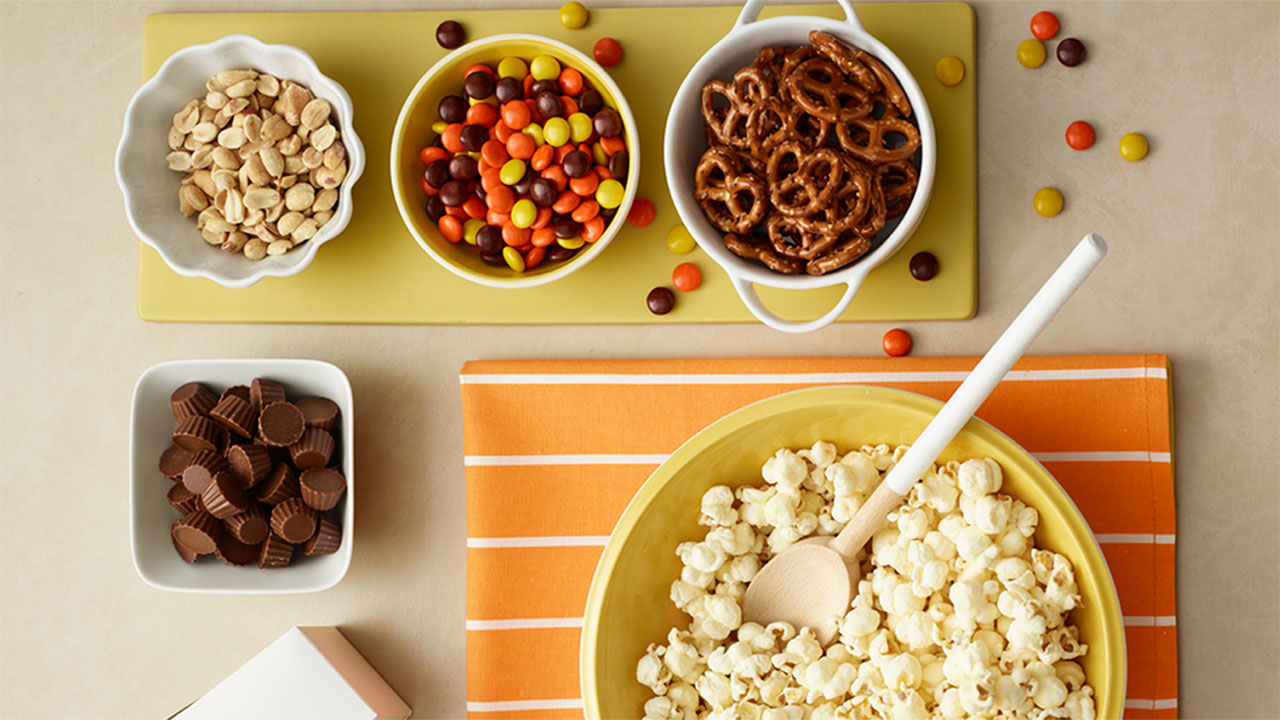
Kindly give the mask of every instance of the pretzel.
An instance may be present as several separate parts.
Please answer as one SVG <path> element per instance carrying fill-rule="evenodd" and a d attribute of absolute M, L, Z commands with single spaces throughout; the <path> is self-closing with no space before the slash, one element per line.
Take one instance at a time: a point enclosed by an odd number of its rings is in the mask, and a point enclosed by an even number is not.
<path fill-rule="evenodd" d="M 844 72 L 853 76 L 860 86 L 870 93 L 878 93 L 881 88 L 881 83 L 877 78 L 877 74 L 873 73 L 859 58 L 857 54 L 861 52 L 850 47 L 824 31 L 810 31 L 809 39 L 815 49 L 834 63 Z"/>
<path fill-rule="evenodd" d="M 805 267 L 806 272 L 811 275 L 821 275 L 848 265 L 866 253 L 870 248 L 871 243 L 868 237 L 857 235 L 853 235 L 820 257 L 810 260 Z"/>
<path fill-rule="evenodd" d="M 887 213 L 884 192 L 878 182 L 870 185 L 868 195 L 869 203 L 866 213 L 849 228 L 854 234 L 871 239 L 883 228 L 887 219 Z"/>
<path fill-rule="evenodd" d="M 911 116 L 912 110 L 909 99 L 894 75 L 879 59 L 854 47 L 853 51 L 861 61 L 868 66 L 880 81 L 883 86 L 884 94 L 889 100 L 901 113 L 903 118 Z"/>
<path fill-rule="evenodd" d="M 843 155 L 845 180 L 828 206 L 803 218 L 797 218 L 797 225 L 807 232 L 829 236 L 833 238 L 865 221 L 868 213 L 873 208 L 873 200 L 878 188 L 875 184 L 879 179 L 859 163 Z M 884 223 L 882 219 L 870 234 L 874 235 Z"/>
<path fill-rule="evenodd" d="M 918 184 L 918 172 L 914 165 L 908 161 L 904 160 L 881 165 L 876 168 L 877 178 L 884 196 L 887 217 L 896 217 L 905 213 L 913 197 Z"/>
<path fill-rule="evenodd" d="M 732 91 L 726 83 L 716 80 L 708 83 L 703 87 L 701 97 L 701 109 L 705 125 L 711 137 L 720 145 L 728 145 L 736 147 L 747 147 L 745 128 L 746 117 L 741 113 Z M 715 99 L 717 95 L 723 96 L 728 102 L 727 107 L 715 108 Z"/>
<path fill-rule="evenodd" d="M 746 132 L 751 154 L 759 158 L 767 158 L 780 143 L 789 140 L 796 140 L 810 150 L 826 146 L 830 134 L 831 124 L 808 114 L 798 106 L 787 107 L 782 101 L 771 98 L 753 108 L 747 120 Z"/>
<path fill-rule="evenodd" d="M 768 192 L 759 176 L 742 172 L 738 158 L 728 150 L 716 147 L 708 149 L 700 159 L 695 176 L 695 197 L 707 218 L 717 228 L 726 232 L 748 232 L 762 220 L 768 208 Z M 750 195 L 751 206 L 743 206 L 743 194 Z"/>
<path fill-rule="evenodd" d="M 732 233 L 725 235 L 725 246 L 732 252 L 740 257 L 759 261 L 770 269 L 783 274 L 802 274 L 805 270 L 806 264 L 799 260 L 788 258 L 780 257 L 771 249 L 763 244 L 753 243 L 739 235 Z"/>
<path fill-rule="evenodd" d="M 836 127 L 837 137 L 842 148 L 851 155 L 869 164 L 875 165 L 901 161 L 910 158 L 920 146 L 920 137 L 918 129 L 908 121 L 893 114 L 887 113 L 878 120 L 871 117 L 866 117 L 838 123 Z M 899 134 L 906 138 L 905 144 L 896 148 L 885 147 L 886 137 L 892 134 Z"/>
<path fill-rule="evenodd" d="M 769 188 L 769 198 L 775 209 L 781 214 L 792 217 L 805 217 L 820 212 L 830 204 L 836 193 L 841 187 L 845 165 L 836 151 L 827 147 L 808 152 L 798 141 L 789 141 L 779 145 L 770 156 L 766 168 L 766 177 Z"/>
<path fill-rule="evenodd" d="M 733 82 L 729 89 L 733 99 L 738 108 L 739 112 L 748 113 L 756 106 L 766 101 L 773 99 L 776 93 L 776 84 L 764 71 L 752 65 L 742 69 L 735 73 Z"/>
<path fill-rule="evenodd" d="M 832 247 L 836 239 L 836 235 L 824 235 L 808 232 L 800 228 L 794 219 L 778 214 L 771 214 L 765 222 L 769 239 L 776 253 L 786 257 L 808 260 L 818 257 Z"/>

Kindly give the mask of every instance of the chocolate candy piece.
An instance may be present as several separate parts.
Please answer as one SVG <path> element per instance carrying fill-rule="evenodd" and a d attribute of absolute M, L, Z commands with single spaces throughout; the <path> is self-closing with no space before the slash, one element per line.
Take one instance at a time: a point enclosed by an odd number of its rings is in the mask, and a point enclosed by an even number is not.
<path fill-rule="evenodd" d="M 305 426 L 305 419 L 301 411 L 293 404 L 286 402 L 274 402 L 263 406 L 259 416 L 259 432 L 267 445 L 280 446 L 288 446 L 298 441 L 302 436 Z"/>
<path fill-rule="evenodd" d="M 486 141 L 490 139 L 488 129 L 481 125 L 465 125 L 461 130 L 459 138 L 464 148 L 469 151 L 479 151 L 481 147 Z M 467 156 L 456 156 L 454 159 L 458 157 L 465 157 L 468 159 L 474 159 Z"/>
<path fill-rule="evenodd" d="M 219 398 L 220 402 L 230 395 L 234 395 L 251 404 L 250 394 L 250 390 L 249 386 L 239 385 L 229 387 L 225 390 L 223 392 Z"/>
<path fill-rule="evenodd" d="M 309 506 L 320 511 L 332 509 L 338 502 L 346 488 L 346 481 L 342 474 L 336 470 L 327 468 L 314 468 L 303 471 L 299 479 L 302 499 Z"/>
<path fill-rule="evenodd" d="M 536 205 L 544 207 L 553 205 L 558 196 L 558 192 L 555 183 L 550 180 L 540 177 L 533 180 L 530 186 L 530 192 L 531 198 Z"/>
<path fill-rule="evenodd" d="M 174 520 L 171 526 L 171 540 L 175 549 L 184 562 L 190 563 L 194 563 L 198 556 L 198 554 L 178 541 L 176 531 L 181 520 Z"/>
<path fill-rule="evenodd" d="M 935 256 L 927 252 L 921 252 L 916 254 L 910 259 L 909 267 L 911 275 L 916 279 L 922 281 L 926 281 L 932 279 L 937 273 L 939 269 L 939 265 Z"/>
<path fill-rule="evenodd" d="M 465 184 L 456 180 L 451 180 L 442 187 L 438 196 L 447 207 L 456 207 L 462 205 L 466 200 L 469 194 Z"/>
<path fill-rule="evenodd" d="M 668 313 L 673 309 L 675 302 L 675 297 L 673 292 L 669 288 L 663 287 L 656 287 L 649 292 L 646 300 L 647 306 L 650 312 L 656 315 L 664 315 Z"/>
<path fill-rule="evenodd" d="M 604 107 L 603 98 L 599 92 L 590 88 L 586 88 L 577 99 L 577 102 L 581 111 L 589 116 L 593 116 Z"/>
<path fill-rule="evenodd" d="M 269 535 L 260 548 L 258 564 L 259 569 L 274 569 L 286 567 L 290 564 L 293 551 L 293 544 L 274 535 Z"/>
<path fill-rule="evenodd" d="M 517 195 L 524 195 L 529 193 L 534 177 L 534 173 L 526 172 L 522 178 L 513 185 L 511 186 Z"/>
<path fill-rule="evenodd" d="M 436 29 L 436 41 L 442 47 L 448 49 L 453 49 L 462 45 L 465 41 L 465 33 L 462 26 L 456 21 L 448 20 L 439 24 Z"/>
<path fill-rule="evenodd" d="M 176 445 L 170 445 L 162 454 L 159 461 L 159 471 L 165 477 L 171 480 L 180 481 L 183 472 L 190 463 L 192 456 L 191 452 Z"/>
<path fill-rule="evenodd" d="M 249 565 L 258 561 L 262 549 L 256 544 L 246 544 L 229 535 L 224 533 L 215 547 L 214 553 L 218 560 L 229 566 L 240 567 Z"/>
<path fill-rule="evenodd" d="M 221 535 L 221 525 L 216 518 L 203 510 L 196 510 L 178 521 L 172 528 L 172 533 L 174 540 L 197 554 L 207 554 L 213 552 Z"/>
<path fill-rule="evenodd" d="M 584 176 L 591 171 L 592 165 L 592 159 L 588 154 L 580 150 L 575 150 L 566 154 L 562 161 L 562 165 L 565 172 L 570 178 L 579 178 Z"/>
<path fill-rule="evenodd" d="M 445 159 L 437 159 L 428 164 L 424 173 L 424 178 L 427 184 L 434 188 L 440 188 L 451 179 L 450 166 L 450 161 Z"/>
<path fill-rule="evenodd" d="M 1086 56 L 1086 49 L 1082 42 L 1075 37 L 1063 39 L 1058 45 L 1056 51 L 1056 55 L 1060 63 L 1065 66 L 1072 67 L 1077 66 L 1085 60 Z"/>
<path fill-rule="evenodd" d="M 495 87 L 495 82 L 493 76 L 489 73 L 477 70 L 467 75 L 464 81 L 464 90 L 467 96 L 478 100 L 482 100 L 489 97 L 493 94 Z"/>
<path fill-rule="evenodd" d="M 306 426 L 319 428 L 327 431 L 331 430 L 339 413 L 339 406 L 330 399 L 322 397 L 307 397 L 299 400 L 294 403 L 303 413 Z"/>
<path fill-rule="evenodd" d="M 593 126 L 596 132 L 602 137 L 613 137 L 619 135 L 623 130 L 622 122 L 617 113 L 612 110 L 607 108 L 603 108 L 593 117 Z"/>
<path fill-rule="evenodd" d="M 557 238 L 564 239 L 578 237 L 581 233 L 581 225 L 573 220 L 565 218 L 554 222 L 552 226 L 553 231 Z"/>
<path fill-rule="evenodd" d="M 170 398 L 171 409 L 176 421 L 180 424 L 189 417 L 206 415 L 218 401 L 217 396 L 197 381 L 182 385 L 173 392 Z"/>
<path fill-rule="evenodd" d="M 214 475 L 210 483 L 201 494 L 201 502 L 208 513 L 219 519 L 223 519 L 240 513 L 247 509 L 252 502 L 238 482 L 229 472 L 224 471 Z"/>
<path fill-rule="evenodd" d="M 299 485 L 296 473 L 286 463 L 278 463 L 274 468 L 269 476 L 254 489 L 259 500 L 272 505 L 277 504 L 289 498 L 299 496 Z"/>
<path fill-rule="evenodd" d="M 182 473 L 182 484 L 191 492 L 198 495 L 202 493 L 212 481 L 214 475 L 227 469 L 227 463 L 221 454 L 211 451 L 202 451 L 193 455 L 187 468 Z"/>
<path fill-rule="evenodd" d="M 565 248 L 557 244 L 553 244 L 547 247 L 545 258 L 547 262 L 561 262 L 574 256 L 579 251 L 576 249 L 571 249 Z"/>
<path fill-rule="evenodd" d="M 252 545 L 257 545 L 265 540 L 269 531 L 268 516 L 262 505 L 256 502 L 251 502 L 248 508 L 242 512 L 224 519 L 223 526 L 225 531 L 244 543 Z"/>
<path fill-rule="evenodd" d="M 249 402 L 235 395 L 228 395 L 220 401 L 210 412 L 210 417 L 217 421 L 238 435 L 245 438 L 252 438 L 254 433 L 254 426 L 255 412 Z"/>
<path fill-rule="evenodd" d="M 191 416 L 182 421 L 171 437 L 173 443 L 190 451 L 218 451 L 222 445 L 222 434 L 226 431 L 209 418 L 201 416 Z"/>
<path fill-rule="evenodd" d="M 450 175 L 454 180 L 463 181 L 468 181 L 476 179 L 479 174 L 477 161 L 473 158 L 467 155 L 456 155 L 448 161 Z M 478 126 L 467 126 L 470 127 L 480 127 Z M 487 139 L 487 132 L 485 136 Z"/>
<path fill-rule="evenodd" d="M 330 554 L 337 551 L 341 544 L 342 538 L 342 529 L 340 525 L 325 515 L 320 514 L 318 520 L 316 532 L 303 544 L 303 553 L 308 556 Z"/>
<path fill-rule="evenodd" d="M 535 81 L 530 88 L 532 97 L 536 98 L 544 92 L 549 92 L 558 97 L 561 91 L 558 82 L 553 79 Z"/>
<path fill-rule="evenodd" d="M 289 447 L 291 458 L 294 466 L 300 470 L 323 467 L 327 465 L 335 447 L 335 442 L 333 436 L 325 430 L 317 428 L 306 428 L 300 440 Z"/>
<path fill-rule="evenodd" d="M 478 230 L 476 237 L 476 243 L 482 255 L 489 254 L 487 255 L 500 254 L 505 244 L 501 235 L 501 229 L 493 225 L 485 225 Z"/>
<path fill-rule="evenodd" d="M 447 213 L 446 207 L 439 196 L 437 195 L 428 198 L 425 207 L 426 214 L 432 222 L 436 222 Z"/>
<path fill-rule="evenodd" d="M 309 507 L 299 498 L 290 498 L 277 505 L 272 511 L 270 522 L 272 534 L 292 543 L 305 542 L 316 531 L 316 511 Z"/>
<path fill-rule="evenodd" d="M 285 402 L 287 398 L 284 386 L 280 383 L 272 380 L 261 378 L 255 378 L 250 384 L 250 403 L 255 411 L 259 411 L 267 405 L 273 402 Z"/>
<path fill-rule="evenodd" d="M 517 99 L 522 99 L 524 96 L 522 85 L 520 81 L 512 77 L 505 77 L 498 80 L 495 87 L 495 93 L 498 100 L 501 104 Z"/>
<path fill-rule="evenodd" d="M 536 104 L 538 112 L 545 118 L 559 117 L 563 110 L 562 104 L 558 96 L 552 92 L 542 92 L 536 96 Z"/>
<path fill-rule="evenodd" d="M 193 493 L 182 483 L 176 483 L 170 488 L 166 498 L 169 504 L 184 515 L 189 514 L 202 507 L 200 503 L 199 495 Z"/>
<path fill-rule="evenodd" d="M 624 150 L 619 150 L 609 157 L 607 167 L 612 178 L 621 182 L 625 182 L 629 166 L 629 154 Z"/>
<path fill-rule="evenodd" d="M 480 256 L 482 260 L 489 264 L 497 266 L 507 266 L 506 259 L 500 251 L 499 253 L 482 253 Z"/>
<path fill-rule="evenodd" d="M 438 114 L 442 120 L 448 123 L 460 123 L 464 121 L 468 107 L 467 101 L 458 95 L 448 95 L 441 99 L 438 105 Z"/>

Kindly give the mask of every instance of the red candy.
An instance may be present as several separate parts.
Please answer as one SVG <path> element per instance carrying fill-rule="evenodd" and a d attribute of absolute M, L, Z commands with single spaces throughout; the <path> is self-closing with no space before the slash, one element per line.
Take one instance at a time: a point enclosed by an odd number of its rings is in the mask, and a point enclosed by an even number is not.
<path fill-rule="evenodd" d="M 679 291 L 688 292 L 696 289 L 700 286 L 702 279 L 702 275 L 699 268 L 692 263 L 685 263 L 678 264 L 673 272 L 672 279 L 673 284 Z"/>
<path fill-rule="evenodd" d="M 1058 19 L 1054 13 L 1046 11 L 1042 11 L 1035 14 L 1030 22 L 1030 29 L 1033 36 L 1038 39 L 1043 40 L 1049 40 L 1056 36 L 1060 28 L 1060 24 Z"/>
<path fill-rule="evenodd" d="M 1084 121 L 1075 121 L 1068 126 L 1065 134 L 1065 138 L 1068 145 L 1074 149 L 1079 150 L 1083 150 L 1087 149 L 1093 145 L 1095 140 L 1095 132 L 1091 125 Z"/>
<path fill-rule="evenodd" d="M 652 202 L 645 198 L 636 198 L 628 215 L 628 221 L 637 227 L 645 227 L 651 223 L 654 219 L 656 214 L 656 209 Z"/>
<path fill-rule="evenodd" d="M 899 357 L 907 355 L 911 351 L 912 345 L 912 338 L 907 332 L 901 329 L 895 328 L 890 330 L 883 336 L 882 343 L 883 349 L 886 354 L 892 357 Z"/>
<path fill-rule="evenodd" d="M 596 61 L 602 66 L 609 67 L 617 64 L 622 59 L 622 49 L 617 40 L 609 37 L 605 37 L 600 39 L 595 45 L 593 49 L 593 54 Z"/>

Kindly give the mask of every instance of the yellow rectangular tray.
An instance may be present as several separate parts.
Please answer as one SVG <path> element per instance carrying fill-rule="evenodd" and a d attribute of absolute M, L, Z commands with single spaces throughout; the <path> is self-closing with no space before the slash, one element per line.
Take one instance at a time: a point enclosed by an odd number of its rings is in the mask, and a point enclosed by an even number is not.
<path fill-rule="evenodd" d="M 149 78 L 169 55 L 183 47 L 243 31 L 269 43 L 293 44 L 311 53 L 323 71 L 346 87 L 355 105 L 355 126 L 367 150 L 368 163 L 354 190 L 354 215 L 346 231 L 323 247 L 310 267 L 292 278 L 266 278 L 248 289 L 231 290 L 204 279 L 184 278 L 170 271 L 156 252 L 139 243 L 138 314 L 148 321 L 200 322 L 499 324 L 579 324 L 676 322 L 753 322 L 720 269 L 699 250 L 681 257 L 666 249 L 665 233 L 679 221 L 667 193 L 662 162 L 662 134 L 670 101 L 689 67 L 732 26 L 739 7 L 592 9 L 589 25 L 577 31 L 563 28 L 554 9 L 391 13 L 264 13 L 160 14 L 147 17 L 143 29 L 143 78 Z M 435 264 L 405 229 L 393 203 L 388 168 L 392 128 L 404 99 L 423 72 L 446 53 L 433 40 L 436 24 L 450 18 L 461 21 L 472 39 L 503 32 L 529 32 L 556 38 L 589 53 L 600 36 L 616 37 L 625 49 L 622 62 L 610 70 L 631 104 L 642 138 L 639 194 L 657 205 L 657 218 L 648 228 L 625 227 L 605 253 L 579 272 L 549 285 L 525 290 L 491 289 L 464 281 Z M 857 9 L 866 29 L 896 51 L 921 83 L 937 127 L 938 171 L 928 214 L 907 246 L 870 276 L 841 320 L 895 320 L 964 319 L 976 310 L 976 140 L 974 18 L 967 3 L 858 4 Z M 700 290 L 679 296 L 675 311 L 661 318 L 646 311 L 645 296 L 653 286 L 669 285 L 672 268 L 681 261 L 697 262 L 705 277 Z M 810 320 L 827 312 L 843 287 L 799 292 L 761 288 L 762 299 L 784 317 Z M 944 54 L 962 58 L 968 72 L 962 84 L 948 89 L 934 79 L 934 63 Z M 926 249 L 938 257 L 942 270 L 932 282 L 915 282 L 906 270 L 910 256 Z M 763 16 L 798 13 L 838 17 L 839 7 L 828 5 L 767 7 Z"/>

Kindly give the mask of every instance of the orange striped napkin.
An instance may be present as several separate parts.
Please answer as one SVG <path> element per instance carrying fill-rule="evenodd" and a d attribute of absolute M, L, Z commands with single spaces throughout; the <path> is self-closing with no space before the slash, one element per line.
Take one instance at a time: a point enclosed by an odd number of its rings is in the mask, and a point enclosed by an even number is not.
<path fill-rule="evenodd" d="M 585 601 L 597 560 L 618 516 L 650 473 L 687 438 L 720 417 L 758 399 L 804 387 L 839 384 L 874 384 L 947 399 L 976 362 L 975 358 L 908 358 L 712 359 L 561 361 L 490 361 L 466 363 L 461 373 L 467 496 L 467 707 L 470 719 L 582 717 L 576 658 Z M 1130 667 L 1125 709 L 1127 718 L 1173 718 L 1177 716 L 1177 658 L 1174 573 L 1175 531 L 1168 363 L 1164 355 L 1024 357 L 977 413 L 1033 453 L 1066 488 L 1095 531 L 1114 575 L 1125 620 Z"/>

